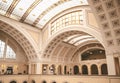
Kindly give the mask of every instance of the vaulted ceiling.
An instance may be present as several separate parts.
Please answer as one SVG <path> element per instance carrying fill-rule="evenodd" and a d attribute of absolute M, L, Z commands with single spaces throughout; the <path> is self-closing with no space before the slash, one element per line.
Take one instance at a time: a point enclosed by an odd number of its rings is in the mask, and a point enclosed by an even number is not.
<path fill-rule="evenodd" d="M 43 28 L 44 25 L 53 17 L 64 10 L 65 10 L 72 7 L 81 5 L 85 5 L 89 4 L 87 2 L 87 0 L 0 0 L 0 14 L 5 16 L 16 20 L 21 22 L 29 24 L 38 28 Z"/>

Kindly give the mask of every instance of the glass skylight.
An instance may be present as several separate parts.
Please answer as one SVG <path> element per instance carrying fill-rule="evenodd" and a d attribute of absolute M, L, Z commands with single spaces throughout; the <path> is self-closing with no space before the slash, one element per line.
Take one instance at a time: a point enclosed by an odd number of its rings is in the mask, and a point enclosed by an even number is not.
<path fill-rule="evenodd" d="M 76 43 L 75 42 L 75 46 L 77 46 L 83 43 L 84 42 L 86 42 L 92 40 L 97 40 L 94 38 L 87 38 L 89 39 L 85 39 L 80 41 Z"/>
<path fill-rule="evenodd" d="M 53 17 L 64 10 L 72 7 L 81 5 L 85 5 L 89 4 L 87 2 L 87 0 L 0 0 L 0 14 L 4 15 L 13 19 L 20 21 L 22 20 L 22 22 L 25 22 L 31 25 L 37 26 L 37 27 L 41 28 Z"/>
<path fill-rule="evenodd" d="M 11 17 L 17 16 L 18 18 L 19 16 L 19 20 L 21 18 L 26 11 L 35 0 L 20 0 L 20 1 L 17 5 L 12 13 Z"/>
<path fill-rule="evenodd" d="M 4 15 L 10 6 L 13 1 L 14 0 L 0 0 L 0 14 Z"/>
<path fill-rule="evenodd" d="M 69 1 L 58 6 L 49 12 L 40 20 L 38 24 L 43 25 L 44 25 L 54 16 L 60 12 L 62 12 L 64 10 L 75 6 L 88 4 L 86 0 L 70 0 L 72 1 Z M 82 1 L 83 3 L 80 2 Z"/>
<path fill-rule="evenodd" d="M 79 40 L 79 41 L 83 39 L 92 37 L 93 36 L 85 35 L 84 36 L 80 36 L 75 38 L 68 42 L 72 44 Z M 74 41 L 74 42 L 73 43 L 73 41 Z"/>

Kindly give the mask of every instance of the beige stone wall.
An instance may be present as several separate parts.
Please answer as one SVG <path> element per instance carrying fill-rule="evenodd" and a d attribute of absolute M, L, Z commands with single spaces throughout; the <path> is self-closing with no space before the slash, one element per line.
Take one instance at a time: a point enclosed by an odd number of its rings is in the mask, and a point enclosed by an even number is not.
<path fill-rule="evenodd" d="M 23 83 L 23 81 L 28 81 L 26 82 L 31 83 L 32 80 L 35 80 L 35 83 L 42 83 L 43 79 L 44 80 L 48 83 L 52 83 L 54 81 L 57 83 L 66 83 L 64 82 L 71 83 L 120 83 L 120 77 L 116 76 L 117 77 L 109 76 L 69 76 L 71 75 L 67 76 L 68 75 L 64 76 L 60 75 L 55 76 L 57 75 L 3 75 L 1 76 L 0 74 L 0 80 L 5 83 L 10 83 L 10 81 L 14 80 L 18 83 Z"/>

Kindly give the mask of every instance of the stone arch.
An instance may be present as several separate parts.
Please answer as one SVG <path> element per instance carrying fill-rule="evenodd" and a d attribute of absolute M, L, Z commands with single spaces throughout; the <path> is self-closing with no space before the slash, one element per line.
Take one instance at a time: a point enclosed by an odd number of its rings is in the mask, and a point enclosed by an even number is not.
<path fill-rule="evenodd" d="M 71 34 L 71 32 L 73 32 L 77 34 L 82 33 L 84 33 L 85 35 L 85 33 L 90 35 L 96 38 L 97 40 L 97 42 L 98 40 L 100 44 L 101 43 L 104 47 L 104 45 L 100 32 L 97 31 L 91 28 L 85 27 L 87 28 L 83 28 L 83 26 L 76 26 L 78 25 L 71 26 L 73 25 L 70 26 L 66 28 L 64 28 L 56 33 L 52 35 L 53 36 L 48 39 L 49 41 L 46 43 L 44 48 L 43 49 L 43 53 L 41 57 L 47 57 L 51 56 L 49 54 L 52 53 L 51 50 L 52 52 L 52 48 L 53 50 L 55 46 L 53 45 L 56 45 L 57 46 L 64 38 L 69 36 L 74 34 Z M 48 51 L 49 53 L 48 55 Z M 95 35 L 96 34 L 98 35 Z"/>
<path fill-rule="evenodd" d="M 102 50 L 103 54 L 104 54 L 102 58 L 101 56 L 102 59 L 106 59 L 106 57 L 105 52 L 103 47 L 89 47 L 91 48 L 87 48 L 82 51 L 81 51 L 80 55 L 81 53 L 81 59 L 82 61 L 83 54 L 88 51 L 93 50 Z M 95 58 L 95 59 L 99 59 L 100 57 L 99 58 Z M 89 56 L 89 58 L 90 58 L 90 57 Z"/>
<path fill-rule="evenodd" d="M 31 60 L 38 57 L 35 45 L 36 45 L 34 41 L 33 41 L 28 33 L 23 29 L 19 26 L 17 25 L 14 24 L 16 23 L 11 23 L 10 20 L 6 19 L 6 20 L 1 19 L 0 22 L 0 26 L 1 26 L 0 30 L 6 33 L 12 37 L 14 38 L 12 39 L 14 39 L 18 42 L 25 52 L 29 60 Z"/>
<path fill-rule="evenodd" d="M 31 83 L 36 83 L 35 80 L 31 80 Z"/>
<path fill-rule="evenodd" d="M 88 69 L 87 65 L 83 65 L 82 68 L 82 74 L 84 75 L 88 75 Z"/>
<path fill-rule="evenodd" d="M 27 83 L 27 81 L 23 81 L 23 83 Z"/>
<path fill-rule="evenodd" d="M 79 66 L 75 65 L 73 68 L 74 70 L 74 74 L 77 75 L 79 74 Z"/>
<path fill-rule="evenodd" d="M 60 64 L 58 67 L 58 74 L 62 74 L 62 66 Z"/>
<path fill-rule="evenodd" d="M 47 83 L 46 80 L 43 80 L 42 83 Z"/>
<path fill-rule="evenodd" d="M 108 73 L 107 64 L 102 64 L 101 67 L 101 74 L 103 75 L 107 75 Z"/>
<path fill-rule="evenodd" d="M 14 80 L 12 81 L 9 82 L 11 83 L 18 83 Z"/>
<path fill-rule="evenodd" d="M 94 75 L 98 75 L 98 68 L 96 64 L 92 64 L 94 65 L 91 65 L 91 74 Z"/>
<path fill-rule="evenodd" d="M 81 59 L 81 54 L 87 50 L 92 49 L 100 49 L 104 50 L 104 47 L 98 42 L 94 42 L 90 41 L 89 43 L 83 44 L 80 46 L 79 47 L 73 55 L 71 57 L 72 62 L 76 56 L 77 58 L 77 55 L 78 53 Z M 91 47 L 89 48 L 86 47 Z"/>
<path fill-rule="evenodd" d="M 64 74 L 67 74 L 67 66 L 65 64 L 64 69 Z"/>

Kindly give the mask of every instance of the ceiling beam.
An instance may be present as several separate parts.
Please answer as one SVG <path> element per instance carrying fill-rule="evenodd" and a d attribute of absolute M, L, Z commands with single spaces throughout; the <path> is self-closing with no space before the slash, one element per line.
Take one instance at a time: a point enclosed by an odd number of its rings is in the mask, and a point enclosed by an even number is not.
<path fill-rule="evenodd" d="M 20 20 L 20 22 L 24 22 L 24 21 L 30 13 L 42 0 L 35 0 L 32 4 L 26 11 L 23 15 Z"/>
<path fill-rule="evenodd" d="M 54 8 L 66 2 L 70 1 L 72 0 L 59 0 L 59 1 L 55 3 L 49 7 L 39 15 L 35 21 L 33 22 L 33 26 L 36 26 L 42 18 L 44 16 Z"/>
<path fill-rule="evenodd" d="M 10 6 L 6 12 L 5 16 L 10 17 L 10 16 L 18 3 L 21 1 L 19 0 L 13 0 L 13 1 Z"/>

